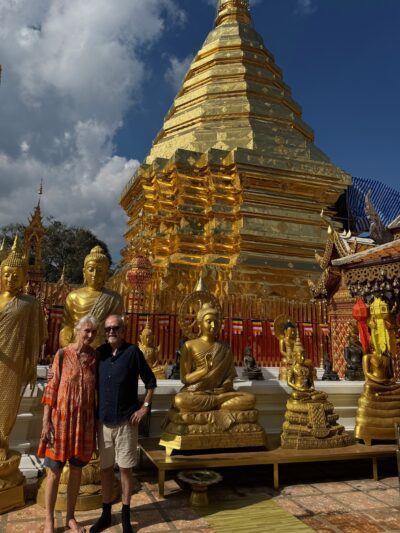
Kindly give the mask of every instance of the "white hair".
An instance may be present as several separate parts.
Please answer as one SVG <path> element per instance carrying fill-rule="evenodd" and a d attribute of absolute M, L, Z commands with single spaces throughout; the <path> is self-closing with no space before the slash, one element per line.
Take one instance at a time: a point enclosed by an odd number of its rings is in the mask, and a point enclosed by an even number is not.
<path fill-rule="evenodd" d="M 91 324 L 92 328 L 97 330 L 98 328 L 98 321 L 94 316 L 89 314 L 80 319 L 74 326 L 74 330 L 77 331 L 81 330 L 83 326 L 87 324 Z"/>

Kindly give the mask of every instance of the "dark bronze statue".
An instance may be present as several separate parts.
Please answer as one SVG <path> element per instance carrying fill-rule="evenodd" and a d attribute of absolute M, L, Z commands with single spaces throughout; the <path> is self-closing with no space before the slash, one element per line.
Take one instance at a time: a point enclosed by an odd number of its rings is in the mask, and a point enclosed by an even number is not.
<path fill-rule="evenodd" d="M 250 380 L 264 380 L 264 375 L 263 377 L 262 371 L 258 366 L 253 356 L 252 351 L 251 345 L 247 344 L 244 350 L 244 359 L 243 361 L 244 365 L 242 373 L 242 378 Z"/>
<path fill-rule="evenodd" d="M 332 362 L 328 353 L 324 353 L 324 373 L 322 377 L 322 380 L 335 381 L 339 380 L 339 377 L 337 373 L 332 367 Z"/>
<path fill-rule="evenodd" d="M 350 332 L 348 338 L 348 345 L 344 349 L 344 357 L 346 361 L 347 366 L 345 374 L 345 379 L 352 381 L 361 380 L 361 381 L 365 379 L 362 365 L 363 353 L 361 343 L 359 339 L 358 327 L 356 320 L 352 324 Z"/>

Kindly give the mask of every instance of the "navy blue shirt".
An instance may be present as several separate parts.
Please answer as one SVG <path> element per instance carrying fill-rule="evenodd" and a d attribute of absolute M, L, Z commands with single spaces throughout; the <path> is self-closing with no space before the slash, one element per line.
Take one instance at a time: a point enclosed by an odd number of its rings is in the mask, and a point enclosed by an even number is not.
<path fill-rule="evenodd" d="M 97 368 L 98 376 L 98 417 L 101 422 L 112 425 L 128 420 L 133 413 L 141 407 L 138 397 L 138 376 L 142 380 L 147 390 L 156 388 L 156 379 L 139 348 L 124 341 L 114 357 L 112 353 L 112 347 L 108 344 L 104 344 L 97 349 L 98 355 L 98 364 Z"/>

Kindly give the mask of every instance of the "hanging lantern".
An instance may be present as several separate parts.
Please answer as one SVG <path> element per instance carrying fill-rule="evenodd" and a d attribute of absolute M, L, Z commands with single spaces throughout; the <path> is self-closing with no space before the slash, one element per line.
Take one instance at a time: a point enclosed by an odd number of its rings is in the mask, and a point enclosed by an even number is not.
<path fill-rule="evenodd" d="M 143 292 L 147 284 L 152 276 L 152 266 L 148 258 L 144 256 L 140 255 L 135 255 L 131 260 L 131 267 L 127 274 L 127 279 L 131 286 L 139 292 Z"/>
<path fill-rule="evenodd" d="M 359 335 L 362 346 L 364 353 L 368 353 L 369 349 L 370 341 L 370 336 L 367 324 L 367 320 L 369 316 L 369 310 L 362 297 L 357 297 L 356 302 L 353 307 L 352 312 L 353 318 L 357 320 Z"/>

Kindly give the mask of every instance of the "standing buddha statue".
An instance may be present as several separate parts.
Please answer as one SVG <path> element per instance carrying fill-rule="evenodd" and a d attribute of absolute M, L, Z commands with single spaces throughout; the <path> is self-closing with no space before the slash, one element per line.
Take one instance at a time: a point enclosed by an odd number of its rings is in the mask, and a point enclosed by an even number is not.
<path fill-rule="evenodd" d="M 287 402 L 281 442 L 282 448 L 301 449 L 329 448 L 346 446 L 353 443 L 353 439 L 345 433 L 342 425 L 337 424 L 338 415 L 334 413 L 334 406 L 329 402 L 326 394 L 315 389 L 313 376 L 314 370 L 311 361 L 306 358 L 298 333 L 293 350 L 294 362 L 292 366 L 288 371 L 287 383 L 293 390 Z"/>
<path fill-rule="evenodd" d="M 220 311 L 209 303 L 204 303 L 196 316 L 200 332 L 200 337 L 186 341 L 182 348 L 180 361 L 181 377 L 184 386 L 176 396 L 163 427 L 164 431 L 161 437 L 160 444 L 166 447 L 167 455 L 174 449 L 190 449 L 194 450 L 218 448 L 257 446 L 265 446 L 265 434 L 258 422 L 258 413 L 255 409 L 256 400 L 254 394 L 235 391 L 233 381 L 236 376 L 232 352 L 229 345 L 217 340 L 221 325 Z"/>
<path fill-rule="evenodd" d="M 43 344 L 46 339 L 44 313 L 38 300 L 31 296 L 22 293 L 26 278 L 27 264 L 20 248 L 18 237 L 16 237 L 11 251 L 1 264 L 1 282 L 3 291 L 0 295 L 0 454 L 0 513 L 24 504 L 23 489 L 23 478 L 18 469 L 20 453 L 9 450 L 9 436 L 16 420 L 21 398 L 21 390 L 28 383 L 33 387 L 36 382 L 36 367 Z"/>
<path fill-rule="evenodd" d="M 95 317 L 99 323 L 97 335 L 92 347 L 96 348 L 105 342 L 104 322 L 107 316 L 114 314 L 123 315 L 123 304 L 121 296 L 117 293 L 104 287 L 108 277 L 109 267 L 109 260 L 104 251 L 100 246 L 95 246 L 85 258 L 84 262 L 83 273 L 85 284 L 82 288 L 71 291 L 67 297 L 65 304 L 62 325 L 60 333 L 60 343 L 63 348 L 74 340 L 74 326 L 80 319 L 89 314 Z"/>
<path fill-rule="evenodd" d="M 363 369 L 365 377 L 365 382 L 363 392 L 359 399 L 356 417 L 355 436 L 358 439 L 362 439 L 367 444 L 371 444 L 372 440 L 376 440 L 395 439 L 395 424 L 400 424 L 400 383 L 396 383 L 394 379 L 393 362 L 390 352 L 386 351 L 380 354 L 375 351 L 373 353 L 364 355 L 363 360 Z"/>
<path fill-rule="evenodd" d="M 378 355 L 381 354 L 387 350 L 392 354 L 396 354 L 396 331 L 395 314 L 390 308 L 388 303 L 382 299 L 375 297 L 369 308 L 370 316 L 368 320 L 368 325 L 371 331 L 371 338 L 374 350 Z"/>
<path fill-rule="evenodd" d="M 154 336 L 149 323 L 149 319 L 148 317 L 145 327 L 140 334 L 140 338 L 138 346 L 144 355 L 146 361 L 152 370 L 157 379 L 166 379 L 165 365 L 158 363 L 159 347 L 155 345 Z"/>

